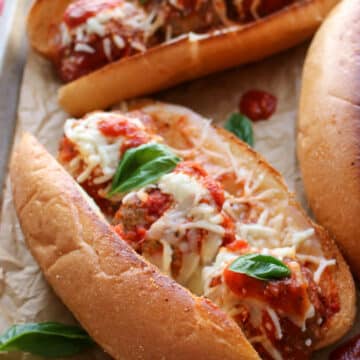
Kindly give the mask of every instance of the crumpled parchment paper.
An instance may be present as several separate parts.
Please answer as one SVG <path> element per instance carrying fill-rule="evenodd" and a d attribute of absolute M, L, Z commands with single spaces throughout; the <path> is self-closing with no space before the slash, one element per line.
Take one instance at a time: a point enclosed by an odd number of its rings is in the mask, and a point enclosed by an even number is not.
<path fill-rule="evenodd" d="M 156 95 L 158 99 L 183 105 L 192 109 L 220 124 L 224 122 L 230 113 L 236 111 L 242 93 L 250 89 L 259 89 L 268 91 L 278 97 L 278 107 L 276 113 L 270 120 L 254 123 L 255 148 L 267 158 L 269 162 L 283 174 L 291 190 L 296 191 L 299 201 L 306 207 L 301 180 L 297 164 L 295 147 L 296 127 L 296 112 L 300 88 L 301 70 L 307 47 L 304 45 L 259 63 L 228 71 L 189 83 Z M 24 244 L 23 238 L 12 203 L 10 184 L 7 180 L 1 211 L 0 226 L 0 332 L 15 322 L 44 321 L 51 320 L 70 323 L 74 321 L 70 313 L 53 293 L 43 278 L 41 272 Z M 35 135 L 39 140 L 51 153 L 56 154 L 58 141 L 63 132 L 62 125 L 67 116 L 59 107 L 56 100 L 56 93 L 59 83 L 49 63 L 35 54 L 30 53 L 25 70 L 18 112 L 16 140 L 23 131 L 28 131 Z M 98 348 L 78 358 L 83 359 L 107 359 L 106 355 Z M 19 354 L 0 355 L 0 359 L 39 359 L 34 356 Z M 327 350 L 315 354 L 314 359 L 327 359 Z M 359 331 L 359 326 L 352 333 Z"/>

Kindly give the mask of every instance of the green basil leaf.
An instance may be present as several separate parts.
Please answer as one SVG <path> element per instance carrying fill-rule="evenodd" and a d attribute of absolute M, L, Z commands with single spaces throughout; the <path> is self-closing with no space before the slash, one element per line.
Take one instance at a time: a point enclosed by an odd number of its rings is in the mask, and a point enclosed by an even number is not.
<path fill-rule="evenodd" d="M 169 148 L 163 145 L 150 143 L 151 144 L 145 144 L 138 147 L 127 150 L 119 164 L 113 180 L 109 195 L 112 196 L 117 193 L 124 193 L 137 188 L 153 183 L 165 174 L 171 172 L 176 166 L 181 159 L 174 154 L 173 154 Z"/>
<path fill-rule="evenodd" d="M 271 280 L 280 279 L 291 275 L 289 268 L 281 261 L 272 256 L 259 254 L 248 254 L 239 257 L 233 261 L 229 267 L 229 271 L 230 270 L 237 273 L 242 273 L 254 278 L 262 280 Z"/>
<path fill-rule="evenodd" d="M 252 146 L 254 145 L 254 140 L 253 129 L 251 121 L 245 116 L 239 113 L 232 113 L 226 122 L 224 126 L 225 128 L 234 134 L 240 139 Z"/>
<path fill-rule="evenodd" d="M 27 352 L 36 355 L 52 358 L 73 356 L 94 345 L 93 341 L 83 329 L 77 326 L 73 326 L 52 322 L 46 322 L 42 323 L 30 323 L 14 325 L 8 329 L 5 333 L 0 336 L 0 352 L 7 351 L 5 352 L 16 351 Z"/>

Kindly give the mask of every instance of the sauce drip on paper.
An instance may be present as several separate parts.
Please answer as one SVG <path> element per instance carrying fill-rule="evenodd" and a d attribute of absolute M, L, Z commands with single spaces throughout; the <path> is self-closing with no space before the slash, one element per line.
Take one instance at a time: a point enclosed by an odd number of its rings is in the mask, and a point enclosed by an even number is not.
<path fill-rule="evenodd" d="M 249 118 L 253 121 L 267 120 L 273 115 L 276 110 L 277 104 L 277 98 L 273 95 L 267 92 L 260 90 L 250 90 L 243 94 L 240 100 L 239 107 L 240 112 Z"/>

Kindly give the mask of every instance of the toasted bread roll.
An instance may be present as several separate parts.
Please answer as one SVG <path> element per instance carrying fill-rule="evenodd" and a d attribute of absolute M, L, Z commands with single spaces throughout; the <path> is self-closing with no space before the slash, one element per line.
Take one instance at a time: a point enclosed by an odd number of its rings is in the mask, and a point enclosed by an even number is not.
<path fill-rule="evenodd" d="M 360 98 L 358 89 L 360 66 L 360 44 L 358 40 L 360 35 L 360 3 L 356 0 L 345 0 L 336 7 L 319 31 L 314 40 L 309 51 L 304 68 L 299 117 L 298 152 L 305 188 L 309 203 L 318 221 L 333 234 L 355 274 L 360 278 L 360 230 L 357 220 L 360 214 L 359 140 L 360 112 L 359 108 Z"/>
<path fill-rule="evenodd" d="M 61 88 L 59 92 L 59 101 L 66 111 L 74 115 L 81 115 L 94 109 L 105 108 L 121 100 L 155 92 L 189 80 L 231 67 L 260 59 L 298 44 L 311 36 L 326 15 L 339 0 L 302 0 L 290 1 L 284 0 L 284 4 L 291 4 L 262 17 L 256 21 L 245 19 L 240 26 L 236 21 L 226 21 L 225 28 L 221 22 L 220 30 L 216 30 L 219 25 L 217 21 L 218 13 L 209 13 L 214 24 L 210 31 L 204 32 L 201 26 L 187 24 L 180 33 L 169 41 L 156 42 L 155 46 L 142 45 L 147 49 L 129 49 L 129 56 L 119 55 L 120 59 L 84 76 L 86 66 L 90 65 L 88 60 L 79 72 L 80 78 Z M 28 20 L 28 31 L 31 45 L 39 52 L 57 63 L 59 57 L 56 53 L 56 36 L 64 11 L 72 0 L 38 0 L 33 5 Z M 95 51 L 81 44 L 81 50 L 85 55 Z M 77 60 L 65 67 L 68 70 L 76 66 Z M 61 76 L 68 81 L 75 78 L 70 75 Z M 101 58 L 113 58 L 108 54 L 109 48 Z M 107 46 L 96 45 L 95 49 L 109 47 L 110 42 Z M 193 32 L 201 32 L 200 36 L 187 30 L 189 26 Z M 111 51 L 118 54 L 115 44 Z M 126 40 L 123 46 L 128 46 Z"/>
<path fill-rule="evenodd" d="M 115 359 L 239 359 L 258 359 L 257 355 L 233 320 L 229 318 L 212 303 L 202 298 L 195 297 L 187 290 L 165 276 L 139 256 L 113 232 L 92 201 L 57 162 L 32 136 L 25 134 L 16 149 L 11 162 L 11 174 L 15 205 L 28 245 L 50 284 L 58 295 L 93 338 Z"/>
<path fill-rule="evenodd" d="M 257 355 L 231 317 L 230 309 L 223 305 L 218 297 L 210 293 L 208 297 L 230 312 L 225 315 L 213 302 L 195 296 L 159 271 L 136 253 L 112 231 L 109 225 L 94 203 L 56 161 L 29 135 L 25 135 L 15 150 L 11 163 L 11 176 L 16 209 L 28 244 L 49 282 L 59 296 L 94 339 L 113 357 L 132 359 L 184 359 L 196 357 L 202 359 L 257 359 Z M 254 214 L 260 210 L 266 225 L 261 236 L 252 235 L 252 245 L 262 248 L 265 253 L 279 251 L 287 258 L 300 259 L 307 267 L 302 274 L 312 274 L 311 287 L 320 291 L 328 307 L 322 310 L 321 317 L 316 316 L 312 305 L 307 307 L 304 321 L 306 333 L 312 338 L 298 345 L 307 354 L 339 339 L 352 325 L 355 313 L 355 293 L 353 281 L 346 264 L 334 243 L 323 229 L 315 225 L 308 219 L 287 189 L 281 176 L 256 153 L 225 130 L 213 128 L 200 116 L 184 108 L 158 103 L 135 103 L 132 107 L 150 116 L 155 123 L 158 133 L 169 147 L 183 154 L 183 161 L 196 161 L 214 178 L 223 178 L 222 184 L 230 196 L 249 196 L 254 204 Z M 252 221 L 258 231 L 260 218 L 256 215 L 254 220 L 239 221 L 241 231 L 250 231 Z M 295 333 L 284 329 L 284 342 Z M 275 325 L 277 315 L 266 307 L 266 311 L 273 315 Z M 215 262 L 209 266 L 210 273 L 217 266 Z M 280 333 L 284 319 L 279 323 Z M 102 113 L 102 125 L 106 119 Z M 251 297 L 247 303 L 252 307 Z"/>

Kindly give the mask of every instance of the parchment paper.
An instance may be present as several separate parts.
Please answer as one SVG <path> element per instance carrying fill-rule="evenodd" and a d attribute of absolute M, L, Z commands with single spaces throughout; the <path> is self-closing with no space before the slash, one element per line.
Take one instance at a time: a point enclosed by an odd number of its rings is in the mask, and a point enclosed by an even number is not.
<path fill-rule="evenodd" d="M 273 166 L 283 174 L 291 190 L 296 191 L 299 201 L 306 206 L 295 153 L 296 119 L 296 112 L 300 87 L 301 70 L 307 46 L 304 45 L 259 63 L 218 74 L 183 85 L 171 90 L 155 95 L 157 99 L 184 105 L 214 120 L 215 123 L 223 123 L 229 114 L 237 110 L 237 106 L 241 95 L 244 91 L 255 88 L 269 91 L 278 98 L 278 107 L 275 115 L 269 120 L 254 124 L 255 138 L 255 148 L 265 156 Z M 26 247 L 13 209 L 9 180 L 7 180 L 1 212 L 0 237 L 0 332 L 15 322 L 42 321 L 52 320 L 70 323 L 74 321 L 71 315 L 53 293 L 44 280 L 36 264 Z M 26 66 L 21 93 L 18 116 L 16 138 L 25 130 L 33 133 L 50 152 L 56 153 L 58 141 L 63 131 L 62 126 L 67 115 L 58 107 L 56 100 L 56 91 L 59 85 L 49 63 L 31 52 Z M 83 355 L 82 359 L 107 359 L 100 349 Z M 0 355 L 0 359 L 37 359 L 36 357 L 17 354 Z M 322 351 L 313 357 L 317 359 L 327 359 L 327 351 Z M 360 331 L 359 327 L 353 333 Z"/>

